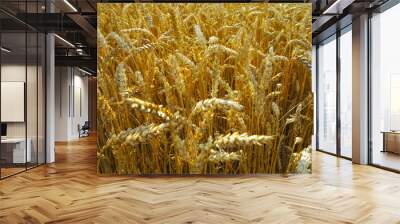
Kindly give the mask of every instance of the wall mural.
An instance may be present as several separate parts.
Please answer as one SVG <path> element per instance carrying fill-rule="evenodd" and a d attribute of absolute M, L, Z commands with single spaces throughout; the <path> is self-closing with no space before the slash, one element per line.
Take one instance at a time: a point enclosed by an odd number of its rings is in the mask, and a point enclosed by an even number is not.
<path fill-rule="evenodd" d="M 97 169 L 99 173 L 112 174 L 189 174 L 220 175 L 266 173 L 311 173 L 311 137 L 313 133 L 313 98 L 311 87 L 311 4 L 228 3 L 224 4 L 159 4 L 145 3 L 119 4 L 98 4 L 98 130 Z"/>

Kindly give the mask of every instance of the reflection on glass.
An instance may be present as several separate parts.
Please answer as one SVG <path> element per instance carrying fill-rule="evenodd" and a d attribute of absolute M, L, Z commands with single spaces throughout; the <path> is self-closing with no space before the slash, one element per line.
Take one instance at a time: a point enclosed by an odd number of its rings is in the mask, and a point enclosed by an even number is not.
<path fill-rule="evenodd" d="M 352 158 L 352 39 L 351 26 L 349 30 L 344 30 L 348 32 L 342 34 L 340 38 L 340 70 L 341 68 L 340 77 L 340 110 L 341 132 L 341 155 L 347 157 Z"/>
<path fill-rule="evenodd" d="M 327 152 L 336 153 L 336 42 L 335 37 L 333 37 L 325 43 L 319 46 L 318 53 L 319 66 L 318 69 L 318 145 L 319 149 Z"/>
<path fill-rule="evenodd" d="M 27 68 L 27 109 L 27 141 L 31 152 L 30 155 L 30 159 L 27 164 L 27 168 L 33 167 L 37 165 L 38 150 L 37 131 L 37 121 L 38 112 L 37 107 L 38 103 L 37 99 L 38 95 L 37 93 L 38 65 L 38 51 L 37 47 L 38 43 L 38 36 L 36 32 L 28 32 L 27 35 L 27 51 L 28 55 Z"/>
<path fill-rule="evenodd" d="M 45 69 L 44 71 L 46 53 L 45 55 L 45 35 L 39 32 L 38 39 L 39 37 L 38 44 L 38 75 L 37 80 L 38 84 L 37 88 L 38 92 L 38 106 L 37 104 L 38 110 L 38 121 L 37 125 L 38 131 L 37 142 L 38 152 L 37 161 L 39 165 L 45 163 Z"/>
<path fill-rule="evenodd" d="M 400 51 L 400 46 L 398 42 L 400 38 L 400 33 L 393 27 L 397 27 L 400 20 L 400 5 L 397 5 L 382 13 L 374 15 L 372 19 L 372 57 L 371 103 L 372 137 L 372 163 L 396 170 L 400 170 L 400 133 L 394 132 L 400 130 L 400 113 L 399 109 L 400 83 L 400 64 L 398 59 L 398 55 Z M 383 132 L 387 132 L 384 136 Z M 388 139 L 384 139 L 385 135 Z"/>
<path fill-rule="evenodd" d="M 1 38 L 2 47 L 8 48 L 10 52 L 2 51 L 1 72 L 1 122 L 6 130 L 2 137 L 1 144 L 2 178 L 25 170 L 26 162 L 29 162 L 31 158 L 30 144 L 26 140 L 25 98 L 26 84 L 26 34 L 23 32 L 19 33 L 2 33 Z"/>
<path fill-rule="evenodd" d="M 1 24 L 0 31 L 1 59 L 0 57 L 1 75 L 1 104 L 0 108 L 1 114 L 2 138 L 0 146 L 0 178 L 4 178 L 11 175 L 25 170 L 45 162 L 45 78 L 44 74 L 45 56 L 45 35 L 35 30 L 31 29 L 23 23 L 16 20 L 0 11 L 0 16 L 3 21 L 10 21 Z M 45 0 L 36 0 L 34 1 L 0 1 L 0 6 L 13 14 L 23 15 L 24 12 L 33 13 L 42 13 L 45 8 Z"/>

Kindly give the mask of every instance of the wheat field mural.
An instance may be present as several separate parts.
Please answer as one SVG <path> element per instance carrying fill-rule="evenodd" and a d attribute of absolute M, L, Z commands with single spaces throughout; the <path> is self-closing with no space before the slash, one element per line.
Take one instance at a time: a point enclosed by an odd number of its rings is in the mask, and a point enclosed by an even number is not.
<path fill-rule="evenodd" d="M 99 173 L 116 174 L 201 174 L 205 175 L 271 173 L 311 173 L 311 138 L 313 131 L 313 98 L 311 90 L 311 4 L 273 4 L 259 3 L 237 4 L 232 3 L 220 4 L 116 4 L 98 4 L 98 131 L 97 168 Z"/>

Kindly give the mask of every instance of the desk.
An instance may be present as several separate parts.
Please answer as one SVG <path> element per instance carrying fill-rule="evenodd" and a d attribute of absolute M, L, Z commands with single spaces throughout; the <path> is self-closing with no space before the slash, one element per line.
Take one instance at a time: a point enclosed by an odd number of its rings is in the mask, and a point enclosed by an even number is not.
<path fill-rule="evenodd" d="M 7 138 L 5 139 L 1 139 L 1 147 L 2 152 L 1 153 L 2 159 L 3 159 L 8 163 L 20 164 L 21 163 L 31 162 L 31 148 L 32 142 L 30 138 L 28 138 L 26 142 L 28 143 L 26 149 L 27 149 L 25 153 L 25 138 Z"/>
<path fill-rule="evenodd" d="M 383 151 L 381 152 L 390 152 L 400 154 L 400 132 L 385 131 L 387 132 L 382 132 L 383 134 Z"/>

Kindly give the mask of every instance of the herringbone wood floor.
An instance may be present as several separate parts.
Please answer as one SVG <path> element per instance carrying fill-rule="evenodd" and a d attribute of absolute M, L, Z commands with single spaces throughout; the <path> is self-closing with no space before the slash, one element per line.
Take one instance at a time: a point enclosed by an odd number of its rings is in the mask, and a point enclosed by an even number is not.
<path fill-rule="evenodd" d="M 353 165 L 348 161 L 317 152 L 313 153 L 313 175 L 297 175 L 286 178 L 279 176 L 205 177 L 115 177 L 97 176 L 95 167 L 96 155 L 95 138 L 91 137 L 80 141 L 57 145 L 57 163 L 43 166 L 19 175 L 0 181 L 0 223 L 175 223 L 374 223 L 400 223 L 400 175 L 384 171 L 373 167 Z"/>

